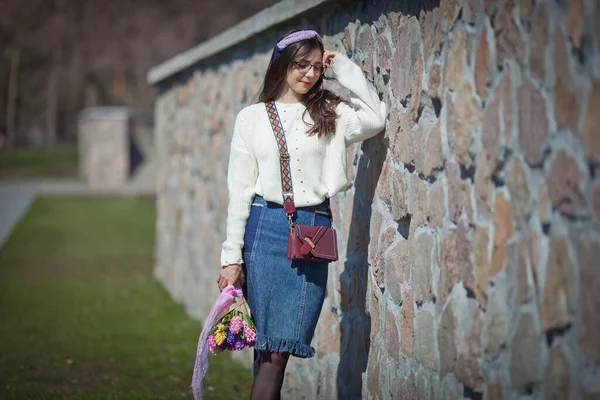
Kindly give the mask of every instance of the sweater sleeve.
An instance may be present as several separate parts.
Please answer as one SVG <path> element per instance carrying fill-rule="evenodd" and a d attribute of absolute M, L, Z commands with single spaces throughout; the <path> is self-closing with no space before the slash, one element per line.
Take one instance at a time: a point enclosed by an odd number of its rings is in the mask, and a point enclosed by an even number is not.
<path fill-rule="evenodd" d="M 340 107 L 341 120 L 347 145 L 365 140 L 374 136 L 385 128 L 387 111 L 385 103 L 381 102 L 378 95 L 374 89 L 369 86 L 360 67 L 340 52 L 331 60 L 331 68 L 337 79 L 340 84 L 350 90 L 352 94 L 349 100 L 352 107 Z"/>
<path fill-rule="evenodd" d="M 222 245 L 221 258 L 221 265 L 242 264 L 242 250 L 244 242 L 245 226 L 250 213 L 251 203 L 255 194 L 255 186 L 258 174 L 258 169 L 256 159 L 244 138 L 249 129 L 240 111 L 236 118 L 231 145 L 227 181 L 229 196 L 228 213 L 227 217 L 226 238 Z"/>

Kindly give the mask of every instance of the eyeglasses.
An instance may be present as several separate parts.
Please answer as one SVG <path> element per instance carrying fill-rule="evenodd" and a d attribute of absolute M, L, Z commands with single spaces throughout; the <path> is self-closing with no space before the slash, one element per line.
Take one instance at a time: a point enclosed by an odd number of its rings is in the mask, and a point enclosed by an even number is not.
<path fill-rule="evenodd" d="M 312 67 L 315 74 L 316 75 L 320 75 L 324 73 L 326 69 L 324 65 L 320 63 L 316 64 L 311 64 L 308 60 L 302 59 L 303 60 L 295 61 L 294 64 L 299 71 L 299 72 L 304 73 L 308 72 L 309 68 Z"/>

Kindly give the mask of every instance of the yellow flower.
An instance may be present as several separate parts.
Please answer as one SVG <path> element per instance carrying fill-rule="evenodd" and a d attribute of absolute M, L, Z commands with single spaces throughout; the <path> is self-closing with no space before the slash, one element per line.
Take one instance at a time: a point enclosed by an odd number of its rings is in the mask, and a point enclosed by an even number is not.
<path fill-rule="evenodd" d="M 226 338 L 226 334 L 223 332 L 219 331 L 214 334 L 215 336 L 215 340 L 218 346 L 222 345 Z"/>

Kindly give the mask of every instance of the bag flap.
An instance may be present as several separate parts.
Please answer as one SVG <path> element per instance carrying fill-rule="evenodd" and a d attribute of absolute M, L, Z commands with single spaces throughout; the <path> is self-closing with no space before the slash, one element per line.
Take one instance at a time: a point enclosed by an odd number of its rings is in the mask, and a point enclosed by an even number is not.
<path fill-rule="evenodd" d="M 304 243 L 306 237 L 312 238 L 320 227 L 320 226 L 297 225 L 296 225 L 295 224 L 295 228 L 298 236 Z"/>
<path fill-rule="evenodd" d="M 338 256 L 337 251 L 337 238 L 335 230 L 330 228 L 319 226 L 295 225 L 295 230 L 298 238 L 302 243 L 306 243 L 306 238 L 312 238 L 319 229 L 325 229 L 323 236 L 317 242 L 311 252 L 315 257 L 328 258 L 333 258 L 337 259 Z"/>

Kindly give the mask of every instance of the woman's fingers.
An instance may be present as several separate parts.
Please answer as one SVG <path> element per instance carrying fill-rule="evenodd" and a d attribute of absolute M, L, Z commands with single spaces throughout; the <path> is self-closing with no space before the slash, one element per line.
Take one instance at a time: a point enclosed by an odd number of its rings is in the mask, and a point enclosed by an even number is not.
<path fill-rule="evenodd" d="M 327 66 L 325 67 L 330 67 L 331 61 L 332 58 L 339 54 L 339 51 L 325 51 L 323 57 L 323 65 Z"/>

